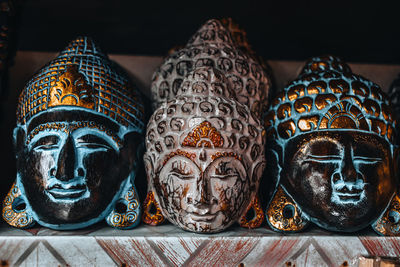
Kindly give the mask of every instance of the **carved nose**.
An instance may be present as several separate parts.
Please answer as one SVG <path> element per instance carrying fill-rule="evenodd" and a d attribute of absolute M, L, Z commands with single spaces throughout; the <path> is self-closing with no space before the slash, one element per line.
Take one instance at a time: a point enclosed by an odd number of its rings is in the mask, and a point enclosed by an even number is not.
<path fill-rule="evenodd" d="M 353 162 L 353 158 L 351 154 L 352 154 L 350 150 L 348 149 L 349 150 L 345 152 L 345 155 L 342 162 L 341 171 L 342 179 L 346 182 L 356 182 L 357 178 L 358 178 L 358 174 Z"/>
<path fill-rule="evenodd" d="M 346 148 L 345 154 L 343 159 L 340 163 L 339 171 L 334 173 L 332 176 L 332 179 L 334 183 L 339 182 L 337 181 L 342 180 L 345 182 L 352 183 L 356 183 L 357 179 L 362 179 L 362 176 L 358 173 L 357 169 L 356 169 L 353 161 L 352 150 L 351 148 Z"/>
<path fill-rule="evenodd" d="M 74 174 L 76 159 L 76 153 L 73 141 L 71 137 L 68 137 L 65 143 L 61 149 L 58 159 L 57 164 L 55 177 L 59 180 L 63 181 L 67 181 L 73 179 L 75 175 Z"/>
<path fill-rule="evenodd" d="M 208 183 L 206 179 L 205 179 L 202 174 L 197 180 L 196 183 L 197 183 L 196 188 L 197 190 L 195 198 L 195 202 L 199 204 L 208 204 L 209 200 L 209 196 Z"/>

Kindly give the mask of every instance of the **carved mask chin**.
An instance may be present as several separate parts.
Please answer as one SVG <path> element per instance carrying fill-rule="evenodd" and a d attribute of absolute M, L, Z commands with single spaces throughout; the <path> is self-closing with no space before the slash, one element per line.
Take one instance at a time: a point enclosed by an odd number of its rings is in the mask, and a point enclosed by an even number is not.
<path fill-rule="evenodd" d="M 359 76 L 352 74 L 350 68 L 340 60 L 331 56 L 312 59 L 306 66 L 299 78 L 291 83 L 276 99 L 265 119 L 269 141 L 267 145 L 268 155 L 276 159 L 270 162 L 269 168 L 271 176 L 276 182 L 275 194 L 267 210 L 268 222 L 274 230 L 291 232 L 302 230 L 310 221 L 328 230 L 351 232 L 359 230 L 371 224 L 379 232 L 387 235 L 376 226 L 383 223 L 384 213 L 391 201 L 397 199 L 396 192 L 397 182 L 394 171 L 394 122 L 388 99 L 378 86 Z"/>
<path fill-rule="evenodd" d="M 28 84 L 21 94 L 17 117 L 18 121 L 14 134 L 17 156 L 17 179 L 4 203 L 3 217 L 11 225 L 22 228 L 31 226 L 35 222 L 48 227 L 58 229 L 75 229 L 84 227 L 104 219 L 112 226 L 120 228 L 130 228 L 138 224 L 139 204 L 133 183 L 136 170 L 137 151 L 143 126 L 143 108 L 138 95 L 131 87 L 127 79 L 119 73 L 111 69 L 112 65 L 89 38 L 77 38 L 60 55 L 41 70 Z M 113 84 L 105 82 L 112 79 L 120 81 Z M 115 208 L 118 203 L 121 209 Z"/>

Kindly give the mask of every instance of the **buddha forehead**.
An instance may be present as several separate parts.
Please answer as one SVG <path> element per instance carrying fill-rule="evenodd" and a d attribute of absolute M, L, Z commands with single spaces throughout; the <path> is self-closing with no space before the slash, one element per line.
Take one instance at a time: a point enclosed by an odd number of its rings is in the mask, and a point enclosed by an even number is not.
<path fill-rule="evenodd" d="M 198 167 L 201 171 L 205 171 L 209 167 L 211 163 L 219 159 L 227 159 L 240 161 L 244 165 L 242 154 L 241 156 L 240 151 L 233 149 L 224 148 L 220 149 L 210 148 L 205 147 L 203 148 L 194 148 L 182 147 L 178 149 L 173 151 L 171 151 L 165 155 L 161 156 L 158 162 L 160 168 L 164 167 L 169 161 L 174 160 L 184 160 L 193 164 Z"/>
<path fill-rule="evenodd" d="M 284 152 L 290 157 L 290 154 L 332 155 L 344 156 L 345 152 L 350 150 L 353 156 L 367 156 L 377 155 L 381 157 L 388 157 L 389 160 L 392 156 L 391 144 L 387 142 L 387 140 L 369 132 L 364 132 L 347 130 L 345 131 L 318 131 L 304 134 L 290 140 Z"/>
<path fill-rule="evenodd" d="M 98 136 L 102 138 L 109 139 L 113 140 L 117 148 L 122 146 L 122 141 L 116 132 L 102 124 L 94 121 L 57 121 L 51 122 L 43 123 L 37 126 L 30 131 L 27 136 L 26 141 L 27 146 L 32 142 L 44 136 L 55 135 L 60 138 L 66 138 L 70 136 L 78 137 L 84 135 L 94 135 Z"/>

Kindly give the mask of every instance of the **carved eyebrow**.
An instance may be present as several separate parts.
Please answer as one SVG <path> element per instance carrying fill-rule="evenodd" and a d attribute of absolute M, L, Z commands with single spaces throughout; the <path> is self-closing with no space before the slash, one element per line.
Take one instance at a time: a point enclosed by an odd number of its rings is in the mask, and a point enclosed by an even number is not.
<path fill-rule="evenodd" d="M 218 175 L 225 175 L 229 174 L 232 175 L 236 175 L 238 172 L 235 167 L 230 163 L 232 162 L 228 160 L 226 161 L 223 160 L 216 166 L 215 170 L 215 174 Z"/>
<path fill-rule="evenodd" d="M 307 155 L 303 162 L 305 163 L 308 162 L 313 161 L 317 162 L 326 163 L 337 162 L 342 160 L 342 157 L 339 155 L 334 154 L 330 155 L 314 155 L 310 154 L 308 155 Z"/>
<path fill-rule="evenodd" d="M 184 175 L 188 175 L 193 174 L 193 169 L 186 163 L 188 162 L 183 162 L 179 160 L 175 160 L 174 162 L 173 160 L 171 167 L 171 171 L 176 173 Z"/>
<path fill-rule="evenodd" d="M 176 156 L 182 156 L 190 160 L 191 161 L 198 167 L 196 163 L 194 161 L 196 157 L 196 154 L 194 153 L 183 151 L 178 149 L 177 151 L 173 151 L 169 153 L 169 154 L 164 157 L 163 164 L 161 165 L 165 165 L 168 161 Z"/>
<path fill-rule="evenodd" d="M 342 158 L 341 155 L 337 154 L 320 155 L 318 155 L 310 154 L 306 156 L 308 157 L 307 158 L 325 159 L 333 158 L 337 159 L 335 158 Z"/>
<path fill-rule="evenodd" d="M 316 140 L 309 145 L 309 150 L 310 148 L 309 154 L 313 155 L 314 156 L 335 155 L 340 155 L 341 153 L 340 145 L 338 145 L 335 141 L 328 139 L 323 139 L 321 140 Z"/>
<path fill-rule="evenodd" d="M 39 133 L 53 131 L 63 132 L 67 132 L 66 127 L 67 125 L 64 123 L 44 123 L 46 124 L 41 124 L 37 126 L 31 131 L 30 130 L 29 134 L 26 139 L 26 144 L 28 145 Z"/>
<path fill-rule="evenodd" d="M 107 141 L 105 138 L 100 137 L 93 134 L 87 134 L 85 135 L 79 136 L 77 139 L 78 143 L 94 143 L 106 145 L 112 145 L 116 147 L 118 147 L 117 145 L 112 142 Z"/>
<path fill-rule="evenodd" d="M 216 152 L 215 154 L 211 155 L 211 158 L 213 161 L 219 159 L 217 158 L 226 157 L 232 157 L 240 161 L 242 161 L 242 157 L 239 155 L 233 152 Z"/>

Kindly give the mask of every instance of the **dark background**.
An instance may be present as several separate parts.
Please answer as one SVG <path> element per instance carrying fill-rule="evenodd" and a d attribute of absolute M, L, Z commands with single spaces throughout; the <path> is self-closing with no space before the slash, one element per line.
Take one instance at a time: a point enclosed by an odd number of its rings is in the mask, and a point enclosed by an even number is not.
<path fill-rule="evenodd" d="M 77 36 L 83 34 L 92 36 L 107 53 L 147 55 L 165 55 L 169 49 L 176 45 L 184 44 L 203 22 L 211 18 L 231 17 L 247 32 L 250 43 L 256 52 L 265 59 L 284 60 L 303 60 L 309 57 L 329 53 L 343 57 L 346 61 L 372 63 L 400 63 L 400 15 L 400 10 L 395 3 L 383 3 L 388 1 L 298 1 L 279 0 L 271 1 L 217 1 L 203 0 L 175 2 L 177 1 L 125 0 L 71 0 L 67 1 L 55 0 L 25 0 L 20 27 L 18 49 L 23 50 L 56 51 L 63 49 L 67 42 Z"/>

